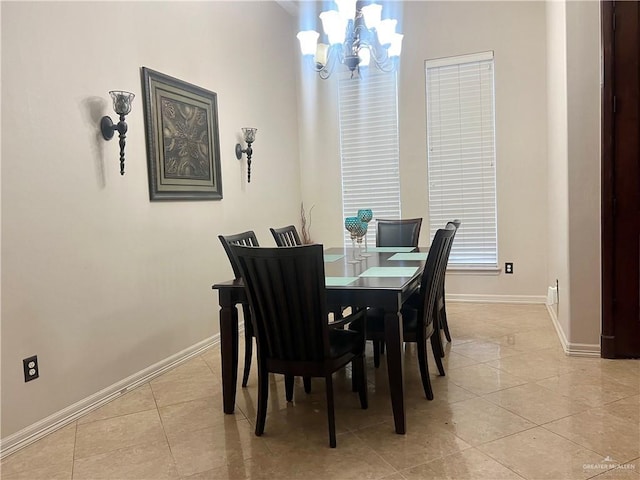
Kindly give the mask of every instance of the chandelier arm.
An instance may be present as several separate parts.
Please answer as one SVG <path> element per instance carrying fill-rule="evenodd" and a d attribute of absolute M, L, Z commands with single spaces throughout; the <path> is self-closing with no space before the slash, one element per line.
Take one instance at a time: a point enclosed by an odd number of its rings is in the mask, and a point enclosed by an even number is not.
<path fill-rule="evenodd" d="M 383 64 L 376 63 L 377 68 L 383 72 L 386 73 L 390 73 L 396 70 L 397 68 L 394 61 L 393 61 L 389 59 Z"/>
<path fill-rule="evenodd" d="M 370 46 L 371 58 L 374 62 L 377 68 L 386 73 L 389 73 L 395 70 L 397 66 L 393 58 L 388 56 L 388 51 L 380 46 L 379 48 L 371 47 Z M 380 55 L 380 48 L 382 52 L 382 55 Z"/>
<path fill-rule="evenodd" d="M 316 70 L 321 78 L 322 79 L 328 79 L 333 72 L 335 65 L 338 60 L 342 61 L 341 58 L 341 47 L 332 45 L 329 49 L 327 57 L 327 62 L 323 65 L 317 65 Z"/>

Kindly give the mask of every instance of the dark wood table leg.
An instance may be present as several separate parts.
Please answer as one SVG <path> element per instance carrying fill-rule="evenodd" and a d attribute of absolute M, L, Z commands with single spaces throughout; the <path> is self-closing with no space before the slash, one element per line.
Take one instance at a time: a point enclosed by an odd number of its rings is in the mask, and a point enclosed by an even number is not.
<path fill-rule="evenodd" d="M 403 357 L 402 352 L 403 345 L 402 320 L 400 312 L 387 312 L 385 314 L 385 338 L 387 354 L 388 375 L 396 433 L 401 434 L 405 434 L 406 430 L 406 423 L 404 403 Z"/>
<path fill-rule="evenodd" d="M 234 301 L 231 294 L 228 290 L 219 290 L 220 318 L 221 353 L 222 369 L 223 391 L 223 407 L 224 413 L 231 414 L 234 412 L 237 382 L 238 358 L 238 312 Z"/>

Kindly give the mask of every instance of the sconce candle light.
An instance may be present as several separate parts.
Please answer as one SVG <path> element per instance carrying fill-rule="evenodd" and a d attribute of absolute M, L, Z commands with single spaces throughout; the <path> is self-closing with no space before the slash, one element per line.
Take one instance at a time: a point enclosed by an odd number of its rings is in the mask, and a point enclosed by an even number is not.
<path fill-rule="evenodd" d="M 112 98 L 114 111 L 119 115 L 119 122 L 115 125 L 109 116 L 102 117 L 100 125 L 101 130 L 104 140 L 110 140 L 113 136 L 116 129 L 119 134 L 120 158 L 120 173 L 124 176 L 124 165 L 125 159 L 124 154 L 126 134 L 128 128 L 124 117 L 131 112 L 131 105 L 135 95 L 132 93 L 124 91 L 109 91 Z"/>
<path fill-rule="evenodd" d="M 251 146 L 255 139 L 257 128 L 244 127 L 246 128 L 242 128 L 244 140 L 247 144 L 247 148 L 242 150 L 242 145 L 238 143 L 235 148 L 236 156 L 239 161 L 242 157 L 242 153 L 246 153 L 247 157 L 247 161 L 248 183 L 250 183 L 251 173 L 251 159 L 253 151 Z"/>

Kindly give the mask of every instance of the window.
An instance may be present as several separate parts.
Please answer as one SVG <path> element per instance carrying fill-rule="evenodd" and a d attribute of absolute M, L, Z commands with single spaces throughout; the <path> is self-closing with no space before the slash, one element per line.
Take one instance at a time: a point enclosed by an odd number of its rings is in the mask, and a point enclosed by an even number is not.
<path fill-rule="evenodd" d="M 339 80 L 339 120 L 342 180 L 343 217 L 356 216 L 358 208 L 371 208 L 375 218 L 400 218 L 399 142 L 398 138 L 397 83 L 395 73 L 379 73 L 369 72 L 366 76 L 356 79 L 347 78 Z M 367 235 L 369 244 L 375 245 L 375 221 L 371 221 Z M 351 240 L 345 229 L 345 244 L 350 245 Z"/>
<path fill-rule="evenodd" d="M 497 268 L 497 225 L 496 204 L 494 63 L 493 52 L 482 53 L 426 61 L 427 155 L 428 159 L 429 219 L 431 237 L 450 220 L 457 218 L 463 222 L 454 241 L 449 261 L 452 266 Z"/>

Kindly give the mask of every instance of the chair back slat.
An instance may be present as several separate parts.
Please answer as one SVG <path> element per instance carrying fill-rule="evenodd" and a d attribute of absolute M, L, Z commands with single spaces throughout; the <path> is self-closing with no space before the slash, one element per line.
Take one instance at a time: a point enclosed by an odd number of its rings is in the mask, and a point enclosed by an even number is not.
<path fill-rule="evenodd" d="M 232 245 L 240 245 L 256 247 L 259 246 L 258 241 L 253 230 L 231 235 L 217 235 L 226 253 L 232 267 L 235 278 L 240 278 L 240 270 L 236 259 L 230 247 Z"/>
<path fill-rule="evenodd" d="M 323 249 L 321 244 L 283 248 L 254 248 L 239 246 L 231 247 L 238 261 L 249 300 L 253 313 L 252 318 L 260 354 L 272 359 L 286 361 L 303 361 L 322 362 L 328 352 L 328 332 Z"/>
<path fill-rule="evenodd" d="M 417 247 L 421 228 L 422 218 L 414 218 L 410 219 L 401 219 L 397 220 L 385 219 L 377 219 L 376 246 L 381 247 L 406 246 L 412 246 Z"/>
<path fill-rule="evenodd" d="M 274 238 L 275 242 L 278 247 L 295 246 L 302 244 L 300 237 L 294 224 L 280 228 L 269 228 Z"/>

